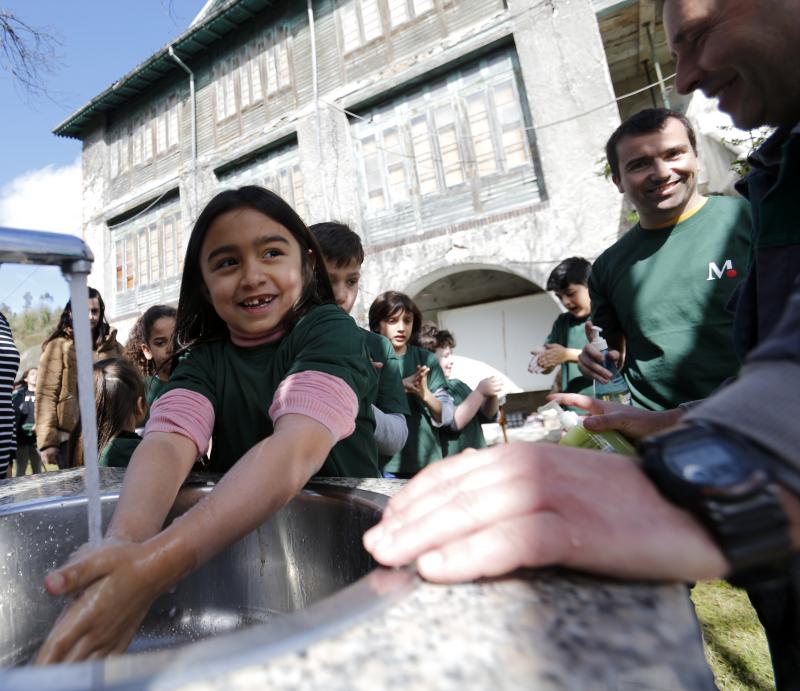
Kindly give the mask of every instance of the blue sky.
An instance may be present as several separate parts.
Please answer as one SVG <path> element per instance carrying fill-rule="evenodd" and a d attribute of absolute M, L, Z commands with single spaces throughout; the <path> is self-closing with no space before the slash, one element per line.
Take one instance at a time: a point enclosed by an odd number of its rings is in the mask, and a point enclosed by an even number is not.
<path fill-rule="evenodd" d="M 32 97 L 14 83 L 6 71 L 0 70 L 0 225 L 79 233 L 79 169 L 80 141 L 54 136 L 52 128 L 185 30 L 206 0 L 4 0 L 3 7 L 31 26 L 55 35 L 61 43 L 55 48 L 59 59 L 44 82 L 51 98 Z M 0 269 L 0 303 L 6 303 L 16 311 L 21 309 L 24 294 L 29 291 L 36 302 L 39 295 L 49 291 L 58 305 L 68 300 L 67 285 L 56 268 L 3 265 Z"/>

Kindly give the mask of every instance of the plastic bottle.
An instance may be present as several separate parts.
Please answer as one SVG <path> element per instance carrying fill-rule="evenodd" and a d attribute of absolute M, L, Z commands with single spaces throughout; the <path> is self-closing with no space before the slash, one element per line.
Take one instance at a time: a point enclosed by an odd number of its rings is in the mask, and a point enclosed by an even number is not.
<path fill-rule="evenodd" d="M 584 427 L 580 416 L 576 412 L 563 410 L 557 402 L 551 402 L 539 409 L 542 413 L 552 411 L 556 413 L 564 433 L 559 442 L 560 445 L 597 450 L 607 453 L 618 453 L 626 455 L 636 455 L 636 449 L 622 434 L 615 430 L 608 430 L 600 432 L 592 432 Z"/>
<path fill-rule="evenodd" d="M 603 366 L 613 374 L 608 383 L 594 382 L 594 397 L 600 400 L 620 403 L 630 405 L 631 401 L 630 391 L 624 378 L 619 371 L 614 361 L 608 355 L 608 345 L 605 339 L 601 336 L 602 327 L 591 326 L 592 336 L 591 344 L 603 354 Z"/>

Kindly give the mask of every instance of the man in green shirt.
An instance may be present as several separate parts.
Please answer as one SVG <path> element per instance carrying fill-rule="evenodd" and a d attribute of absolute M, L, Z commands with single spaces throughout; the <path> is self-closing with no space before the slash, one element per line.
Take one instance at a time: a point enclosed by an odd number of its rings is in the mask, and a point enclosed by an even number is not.
<path fill-rule="evenodd" d="M 408 432 L 406 417 L 410 413 L 403 385 L 401 364 L 387 338 L 368 330 L 364 330 L 366 345 L 379 379 L 377 394 L 372 404 L 375 421 L 375 440 L 377 444 L 381 465 L 402 449 L 407 440 Z M 362 264 L 365 256 L 359 236 L 346 225 L 338 222 L 324 222 L 310 226 L 310 230 L 319 244 L 331 282 L 337 305 L 349 315 L 358 295 Z"/>
<path fill-rule="evenodd" d="M 737 374 L 739 367 L 733 344 L 733 315 L 725 306 L 747 270 L 750 247 L 751 220 L 748 202 L 737 197 L 703 197 L 697 190 L 698 165 L 694 132 L 683 114 L 663 109 L 646 109 L 623 122 L 608 141 L 606 150 L 614 184 L 630 199 L 639 215 L 639 223 L 599 256 L 593 266 L 589 282 L 593 323 L 602 327 L 612 355 L 624 360 L 623 371 L 635 405 L 649 410 L 663 410 L 709 396 L 724 380 Z M 588 377 L 605 382 L 611 377 L 598 350 L 588 344 L 579 357 L 578 367 Z"/>

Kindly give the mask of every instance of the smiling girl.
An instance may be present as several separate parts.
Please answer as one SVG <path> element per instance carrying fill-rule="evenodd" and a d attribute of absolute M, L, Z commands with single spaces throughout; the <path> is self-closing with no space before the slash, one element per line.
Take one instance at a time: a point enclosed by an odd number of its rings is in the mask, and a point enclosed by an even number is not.
<path fill-rule="evenodd" d="M 446 379 L 434 354 L 417 346 L 422 319 L 420 311 L 408 295 L 394 291 L 387 291 L 378 296 L 369 309 L 369 325 L 371 330 L 384 336 L 389 340 L 401 362 L 404 387 L 406 391 L 411 414 L 408 419 L 408 437 L 404 448 L 389 459 L 382 468 L 386 476 L 409 478 L 431 462 L 441 460 L 442 456 L 437 428 L 448 425 L 452 422 L 454 410 L 452 396 L 448 392 Z"/>
<path fill-rule="evenodd" d="M 365 350 L 363 335 L 353 321 L 333 303 L 332 291 L 317 244 L 295 212 L 278 196 L 262 188 L 246 187 L 217 194 L 200 215 L 189 239 L 177 313 L 172 376 L 152 409 L 144 437 L 128 467 L 120 498 L 102 546 L 79 554 L 44 580 L 52 595 L 72 595 L 76 598 L 57 623 L 37 656 L 38 664 L 77 660 L 124 651 L 155 598 L 222 550 L 256 528 L 291 499 L 314 474 L 363 477 L 379 477 L 370 405 L 378 381 Z M 209 469 L 226 473 L 214 490 L 181 518 L 162 531 L 163 523 L 180 487 L 198 457 L 206 451 L 210 436 L 213 440 Z"/>
<path fill-rule="evenodd" d="M 136 366 L 145 381 L 146 403 L 151 406 L 169 379 L 171 368 L 172 345 L 175 329 L 177 312 L 175 308 L 169 305 L 153 305 L 142 314 L 133 326 L 126 345 L 125 357 Z"/>

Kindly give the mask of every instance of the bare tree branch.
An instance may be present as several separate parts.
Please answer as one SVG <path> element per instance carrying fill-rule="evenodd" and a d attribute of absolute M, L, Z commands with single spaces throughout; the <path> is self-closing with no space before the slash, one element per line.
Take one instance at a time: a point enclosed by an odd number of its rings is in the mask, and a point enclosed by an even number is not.
<path fill-rule="evenodd" d="M 32 96 L 48 96 L 48 90 L 44 79 L 53 72 L 58 59 L 56 48 L 61 44 L 57 37 L 46 30 L 31 26 L 14 14 L 0 7 L 0 69 L 4 70 Z"/>

